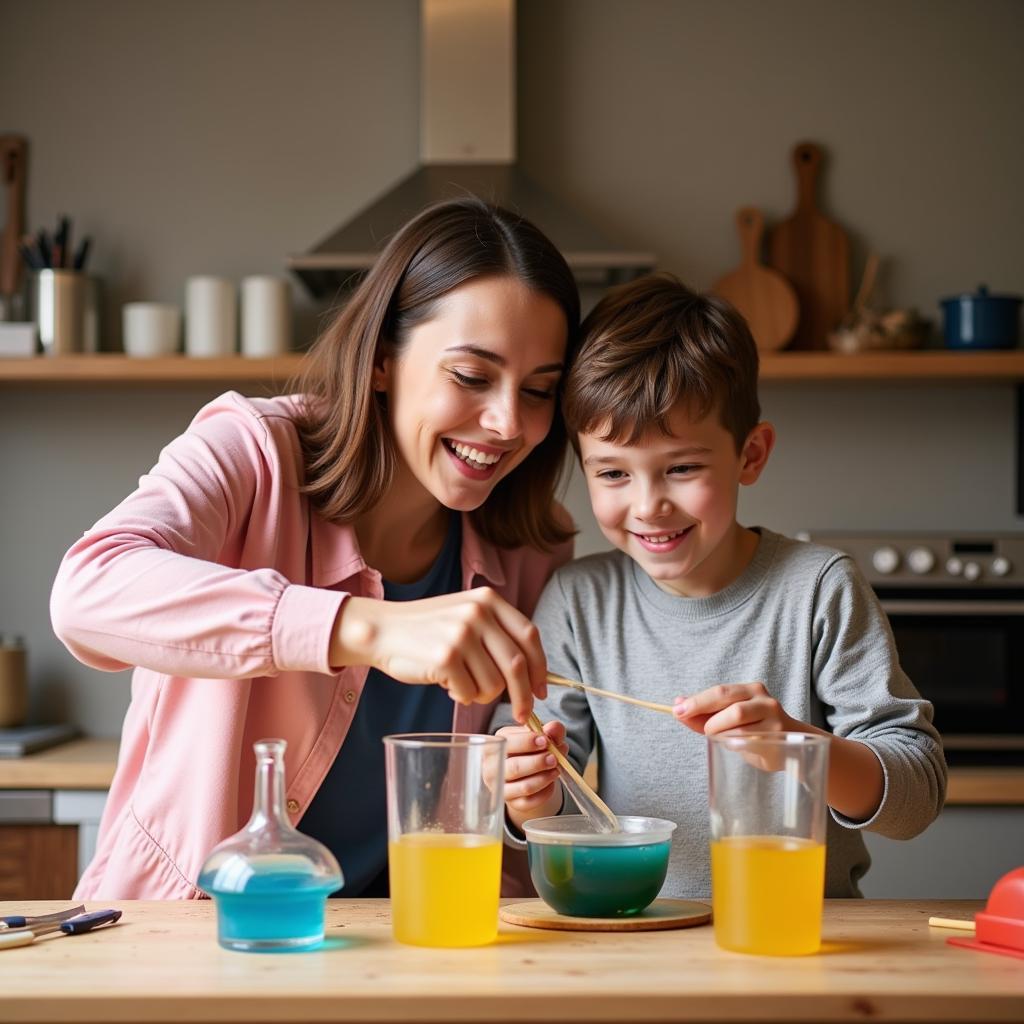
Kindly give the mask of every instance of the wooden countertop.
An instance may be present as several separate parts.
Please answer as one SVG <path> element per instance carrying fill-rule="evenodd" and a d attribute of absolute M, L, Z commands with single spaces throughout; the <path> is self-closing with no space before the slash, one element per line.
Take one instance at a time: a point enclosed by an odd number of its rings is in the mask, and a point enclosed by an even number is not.
<path fill-rule="evenodd" d="M 950 769 L 946 805 L 1024 805 L 1024 767 L 960 767 Z"/>
<path fill-rule="evenodd" d="M 117 757 L 118 739 L 78 739 L 38 753 L 15 759 L 0 759 L 0 789 L 107 789 L 112 779 Z M 1024 767 L 986 768 L 965 767 L 951 769 L 946 805 L 1024 805 Z"/>
<path fill-rule="evenodd" d="M 114 775 L 119 744 L 117 739 L 87 739 L 72 740 L 54 747 L 19 758 L 0 759 L 0 789 L 54 789 L 107 790 Z"/>
<path fill-rule="evenodd" d="M 78 937 L 43 937 L 31 946 L 0 951 L 4 1021 L 146 1022 L 387 1021 L 742 1021 L 1004 1021 L 1024 1019 L 1024 961 L 946 945 L 947 931 L 928 928 L 929 915 L 968 918 L 983 904 L 958 901 L 826 901 L 823 954 L 804 958 L 766 958 L 724 952 L 715 946 L 711 927 L 648 933 L 570 933 L 502 926 L 496 945 L 468 950 L 423 949 L 398 945 L 391 939 L 389 903 L 382 900 L 330 901 L 326 944 L 317 951 L 276 956 L 225 951 L 215 941 L 215 908 L 211 902 L 118 902 L 125 915 L 120 924 Z M 59 904 L 0 904 L 0 914 L 48 912 Z"/>

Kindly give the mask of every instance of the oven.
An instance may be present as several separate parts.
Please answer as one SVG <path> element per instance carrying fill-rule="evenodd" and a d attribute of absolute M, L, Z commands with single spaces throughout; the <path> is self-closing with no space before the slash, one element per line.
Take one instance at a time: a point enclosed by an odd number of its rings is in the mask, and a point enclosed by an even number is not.
<path fill-rule="evenodd" d="M 921 534 L 886 535 L 811 533 L 800 537 L 849 552 L 871 584 L 891 622 L 902 667 L 924 697 L 935 705 L 935 724 L 943 738 L 947 759 L 951 765 L 1024 764 L 1024 536 Z"/>

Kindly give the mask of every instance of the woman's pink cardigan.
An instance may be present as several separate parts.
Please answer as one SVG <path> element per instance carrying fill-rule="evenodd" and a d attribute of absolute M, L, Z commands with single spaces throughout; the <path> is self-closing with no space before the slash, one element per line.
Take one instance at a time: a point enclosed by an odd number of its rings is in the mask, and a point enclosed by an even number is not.
<path fill-rule="evenodd" d="M 252 807 L 255 739 L 272 736 L 286 739 L 287 812 L 298 823 L 343 744 L 367 675 L 365 666 L 333 672 L 328 662 L 329 637 L 340 606 L 350 594 L 382 598 L 381 575 L 362 560 L 353 528 L 321 520 L 298 489 L 303 465 L 294 422 L 295 398 L 250 399 L 228 392 L 202 409 L 184 434 L 168 445 L 136 491 L 93 527 L 66 553 L 50 599 L 55 633 L 79 660 L 99 670 L 116 671 L 135 666 L 117 766 L 100 828 L 96 853 L 74 893 L 80 899 L 198 898 L 197 877 L 208 851 L 246 822 Z M 546 580 L 571 554 L 571 543 L 548 555 L 529 549 L 503 550 L 483 541 L 464 518 L 461 562 L 464 588 L 489 585 L 526 614 L 531 614 Z M 455 705 L 453 731 L 486 730 L 492 707 Z M 520 894 L 524 871 L 506 852 L 505 892 Z"/>

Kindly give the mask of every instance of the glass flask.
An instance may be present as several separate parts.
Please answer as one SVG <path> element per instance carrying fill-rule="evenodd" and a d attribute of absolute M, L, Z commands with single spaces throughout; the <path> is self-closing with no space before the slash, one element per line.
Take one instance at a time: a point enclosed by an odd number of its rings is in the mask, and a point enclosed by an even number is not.
<path fill-rule="evenodd" d="M 322 844 L 294 829 L 284 812 L 284 754 L 287 742 L 282 739 L 266 739 L 255 742 L 256 768 L 254 804 L 251 818 L 242 830 L 220 843 L 208 856 L 199 875 L 199 887 L 217 901 L 219 943 L 225 948 L 242 951 L 291 951 L 311 948 L 323 941 L 326 898 L 344 884 L 341 869 L 332 853 Z"/>

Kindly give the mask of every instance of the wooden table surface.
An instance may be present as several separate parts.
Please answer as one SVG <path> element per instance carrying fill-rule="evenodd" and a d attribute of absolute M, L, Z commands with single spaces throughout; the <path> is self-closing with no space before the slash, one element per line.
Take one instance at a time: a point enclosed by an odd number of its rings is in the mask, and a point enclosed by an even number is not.
<path fill-rule="evenodd" d="M 823 953 L 809 958 L 750 957 L 717 949 L 710 926 L 678 931 L 621 934 L 556 932 L 501 925 L 498 943 L 477 949 L 449 950 L 406 947 L 392 941 L 387 900 L 330 901 L 325 945 L 313 952 L 280 955 L 235 953 L 221 949 L 215 941 L 215 908 L 211 902 L 120 902 L 122 922 L 79 937 L 43 937 L 30 946 L 0 951 L 0 1002 L 4 1021 L 153 1022 L 471 1021 L 563 1022 L 584 1021 L 1024 1021 L 1024 961 L 947 946 L 948 932 L 928 927 L 929 915 L 969 918 L 982 904 L 958 901 L 827 901 Z M 0 914 L 49 912 L 59 904 L 0 905 Z"/>

